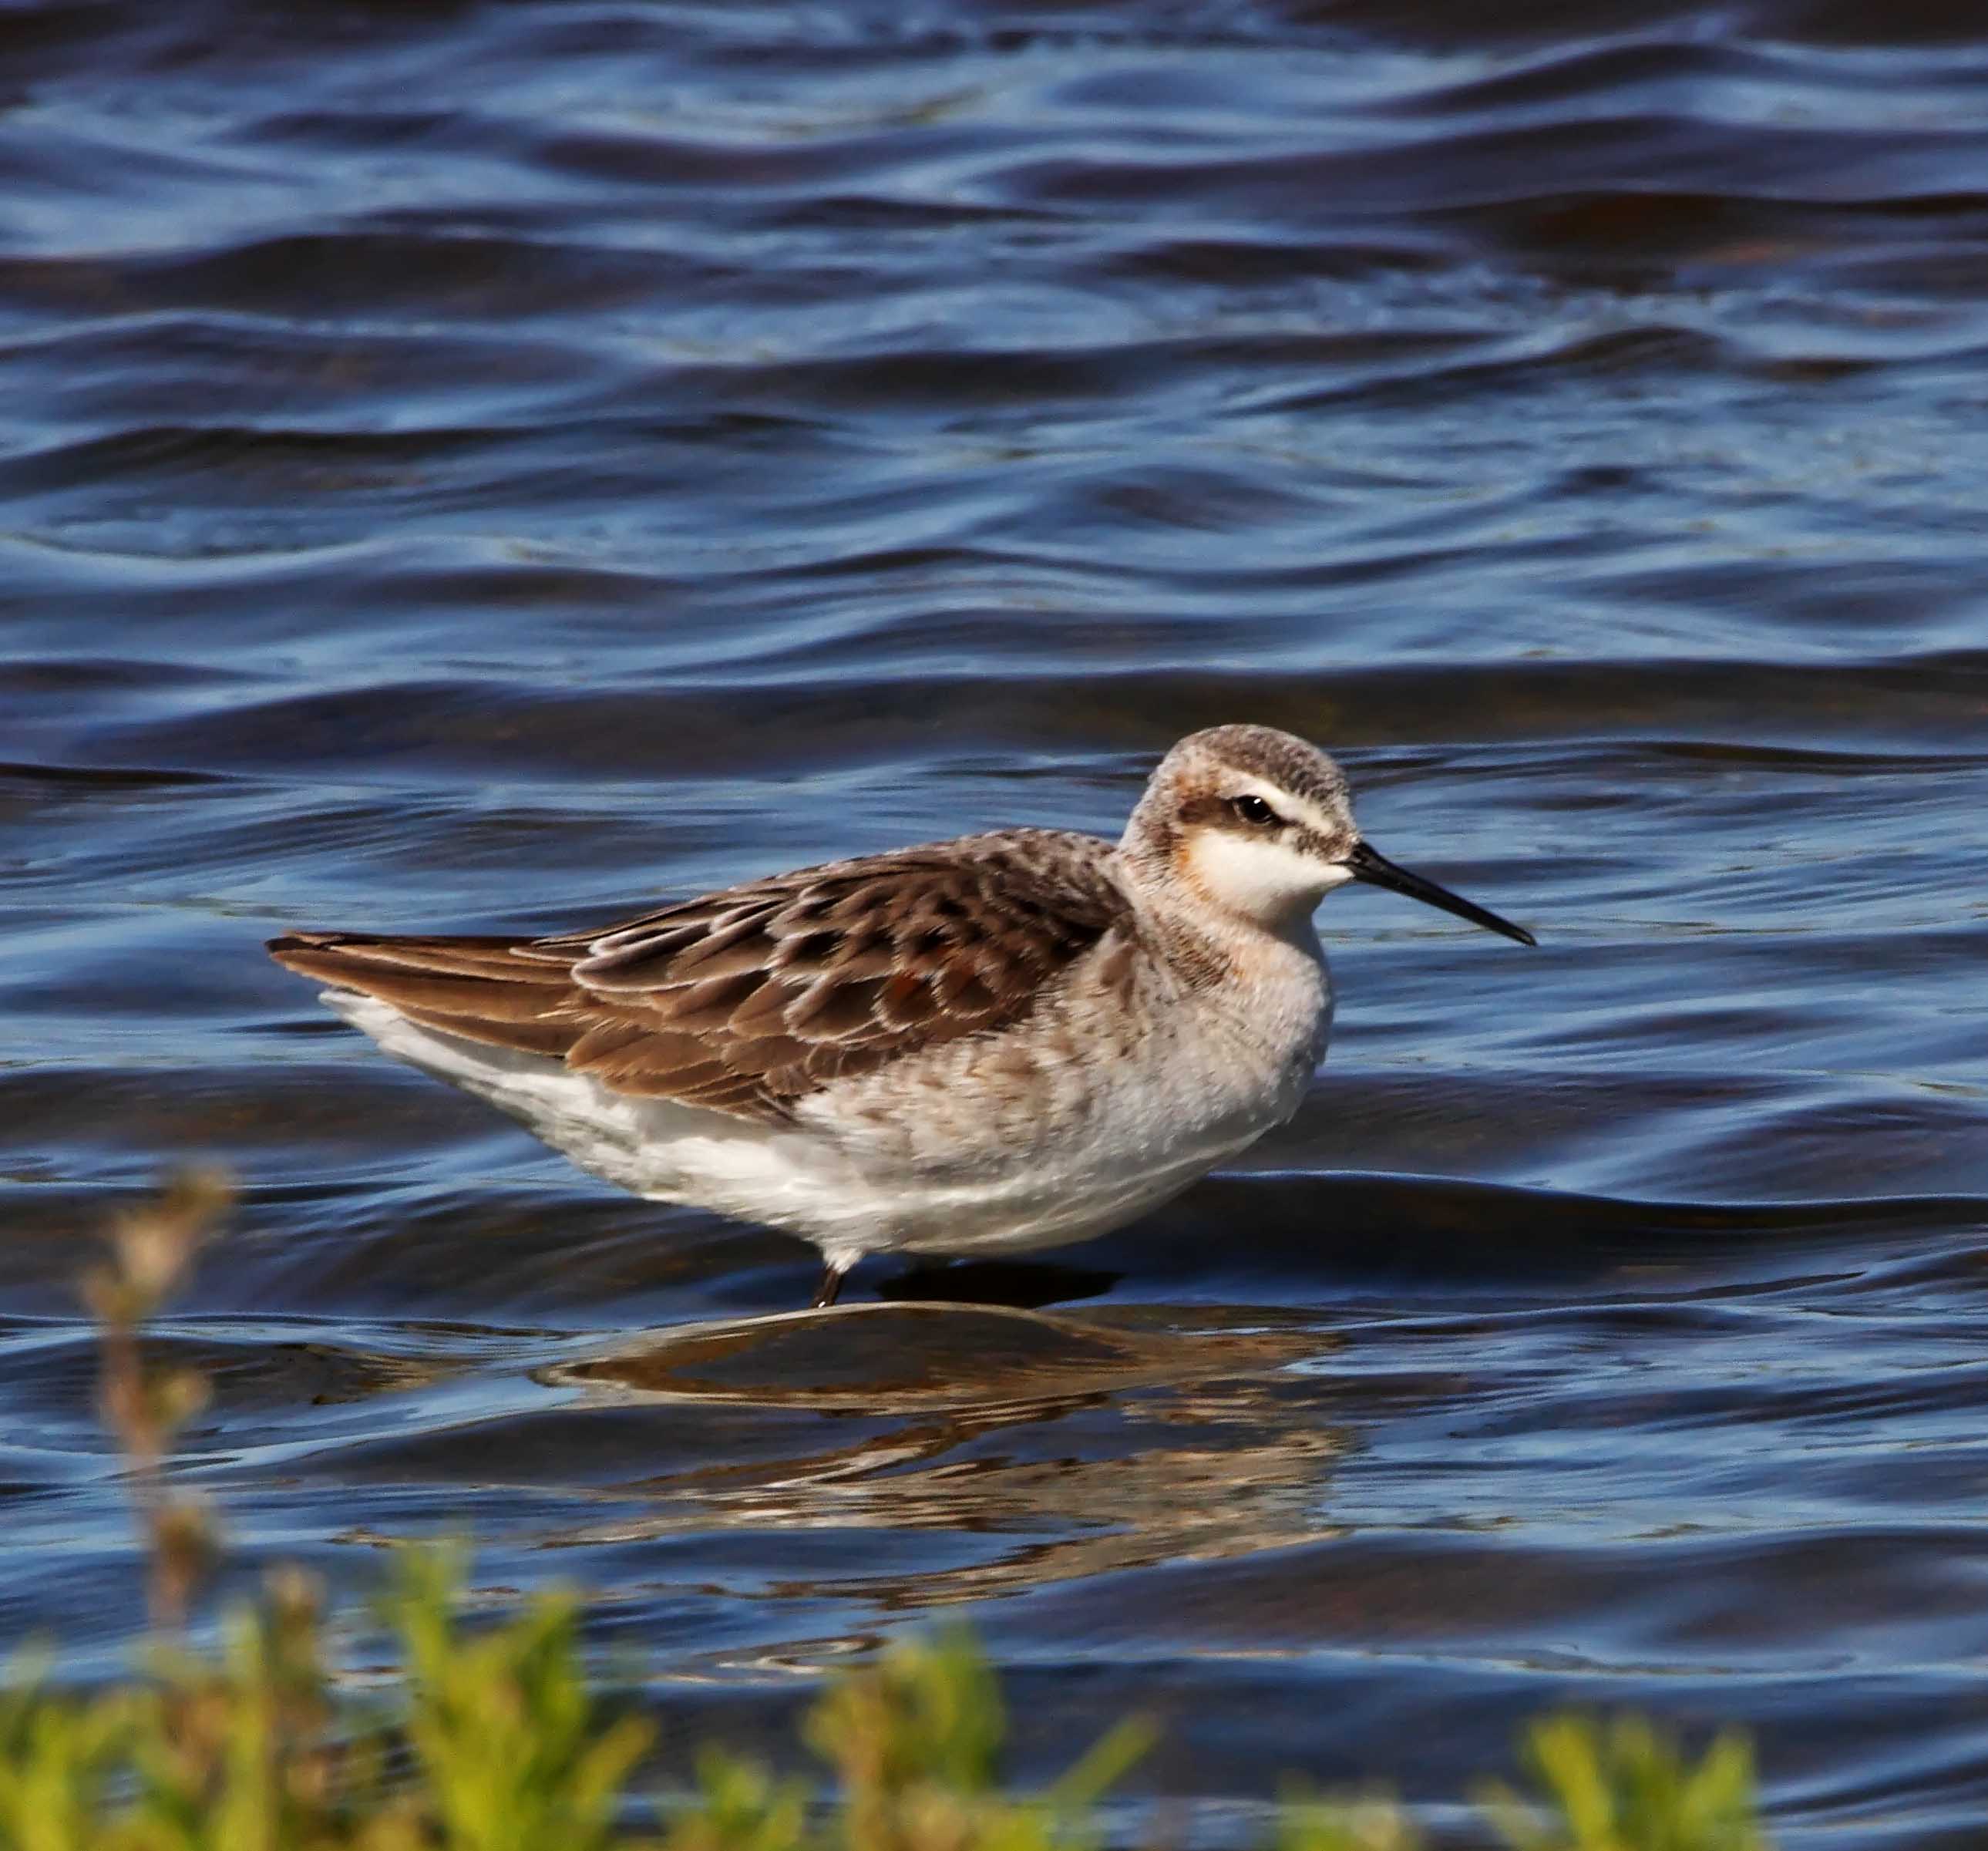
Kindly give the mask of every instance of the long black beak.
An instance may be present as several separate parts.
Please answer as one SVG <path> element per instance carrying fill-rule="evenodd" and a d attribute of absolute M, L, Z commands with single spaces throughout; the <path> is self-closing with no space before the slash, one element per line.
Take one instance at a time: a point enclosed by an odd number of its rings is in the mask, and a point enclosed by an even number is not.
<path fill-rule="evenodd" d="M 1395 865 L 1363 841 L 1356 846 L 1347 862 L 1356 879 L 1411 897 L 1529 946 L 1537 943 L 1530 932 L 1454 894 L 1435 883 Z"/>

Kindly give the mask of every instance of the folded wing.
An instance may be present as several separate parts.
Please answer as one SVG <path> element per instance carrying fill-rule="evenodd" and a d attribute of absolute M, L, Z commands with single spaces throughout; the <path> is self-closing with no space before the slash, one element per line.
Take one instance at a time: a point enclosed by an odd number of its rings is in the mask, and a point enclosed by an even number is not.
<path fill-rule="evenodd" d="M 672 1098 L 744 1117 L 777 1122 L 825 1082 L 865 1072 L 953 1037 L 996 1031 L 1023 1018 L 1064 970 L 1130 917 L 1100 841 L 1041 831 L 1015 831 L 826 865 L 702 896 L 596 932 L 538 939 L 299 932 L 270 941 L 271 955 L 301 975 L 377 998 L 421 1026 L 478 1043 L 562 1061 L 622 1093 Z"/>

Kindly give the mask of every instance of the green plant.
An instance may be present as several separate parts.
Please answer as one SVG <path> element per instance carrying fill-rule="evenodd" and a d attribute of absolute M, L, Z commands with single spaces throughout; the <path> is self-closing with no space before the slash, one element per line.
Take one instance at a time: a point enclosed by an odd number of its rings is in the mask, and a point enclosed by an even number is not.
<path fill-rule="evenodd" d="M 112 1781 L 129 1764 L 137 1703 L 127 1692 L 92 1700 L 76 1700 L 47 1688 L 45 1666 L 16 1663 L 13 1685 L 0 1699 L 0 1851 L 82 1851 L 96 1843 L 96 1831 Z"/>
<path fill-rule="evenodd" d="M 529 1851 L 557 1846 L 563 1851 L 597 1851 L 610 1843 L 615 1810 L 630 1772 L 651 1741 L 650 1728 L 634 1717 L 604 1719 L 587 1687 L 576 1641 L 577 1603 L 567 1595 L 540 1596 L 516 1619 L 472 1636 L 462 1629 L 456 1612 L 462 1564 L 455 1552 L 432 1548 L 403 1552 L 399 1582 L 389 1603 L 409 1688 L 405 1731 L 418 1759 L 427 1812 L 441 1843 L 455 1851 Z"/>
<path fill-rule="evenodd" d="M 1563 1715 L 1532 1724 L 1523 1738 L 1523 1761 L 1538 1791 L 1530 1800 L 1501 1785 L 1486 1788 L 1486 1805 L 1512 1851 L 1761 1851 L 1767 1842 L 1759 1816 L 1756 1783 L 1750 1746 L 1736 1734 L 1719 1736 L 1695 1765 L 1672 1739 L 1644 1718 L 1628 1715 L 1604 1721 Z"/>
<path fill-rule="evenodd" d="M 1280 1812 L 1274 1851 L 1419 1851 L 1423 1841 L 1409 1816 L 1393 1800 L 1383 1795 L 1363 1798 L 1320 1799 L 1302 1789 L 1289 1790 Z"/>
<path fill-rule="evenodd" d="M 1006 1734 L 1006 1715 L 993 1671 L 969 1634 L 957 1629 L 935 1640 L 898 1642 L 871 1666 L 848 1672 L 831 1686 L 806 1720 L 805 1738 L 838 1776 L 841 1810 L 826 1834 L 829 1844 L 851 1851 L 1041 1851 L 1091 1846 L 1097 1839 L 1095 1804 L 1151 1745 L 1151 1727 L 1138 1718 L 1120 1722 L 1045 1794 L 1030 1800 L 1007 1798 L 999 1788 L 999 1751 Z"/>
<path fill-rule="evenodd" d="M 162 1470 L 165 1457 L 178 1430 L 207 1402 L 208 1383 L 196 1371 L 150 1365 L 143 1350 L 144 1327 L 183 1287 L 201 1247 L 211 1237 L 232 1198 L 232 1187 L 217 1171 L 189 1170 L 178 1176 L 157 1199 L 117 1217 L 108 1233 L 108 1259 L 84 1274 L 83 1297 L 97 1321 L 100 1346 L 99 1406 L 103 1419 L 124 1453 L 139 1519 L 147 1542 L 148 1596 L 154 1622 L 166 1627 L 178 1623 L 218 1545 L 214 1523 L 203 1501 L 189 1494 L 168 1491 Z"/>

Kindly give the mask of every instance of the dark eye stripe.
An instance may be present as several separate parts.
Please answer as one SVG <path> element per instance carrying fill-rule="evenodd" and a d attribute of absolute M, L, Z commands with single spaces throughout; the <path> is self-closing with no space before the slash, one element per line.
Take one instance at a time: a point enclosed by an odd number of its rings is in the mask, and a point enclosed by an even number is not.
<path fill-rule="evenodd" d="M 1283 821 L 1270 804 L 1259 796 L 1250 793 L 1230 800 L 1230 808 L 1240 820 L 1253 826 L 1263 827 L 1276 824 Z"/>

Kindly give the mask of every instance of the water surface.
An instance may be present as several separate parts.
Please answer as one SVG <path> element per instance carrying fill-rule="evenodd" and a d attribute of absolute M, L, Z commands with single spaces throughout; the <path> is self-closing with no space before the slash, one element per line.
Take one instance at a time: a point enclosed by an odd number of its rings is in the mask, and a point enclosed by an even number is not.
<path fill-rule="evenodd" d="M 473 1529 L 483 1597 L 581 1582 L 604 1667 L 639 1651 L 669 1728 L 661 1785 L 705 1734 L 776 1737 L 824 1669 L 939 1614 L 970 1617 L 1009 1675 L 1026 1775 L 1134 1705 L 1168 1727 L 1143 1779 L 1211 1843 L 1246 1837 L 1280 1770 L 1395 1781 L 1441 1826 L 1529 1712 L 1573 1702 L 1755 1732 L 1777 1832 L 1794 1846 L 1971 1842 L 1988 1795 L 1983 827 L 1988 801 L 1988 606 L 1980 560 L 1988 434 L 1988 36 L 1961 8 L 1780 0 L 1738 5 L 53 5 L 0 19 L 0 1630 L 57 1629 L 83 1675 L 122 1663 L 138 1628 L 132 1543 L 71 1284 L 103 1215 L 186 1156 L 224 1159 L 245 1198 L 167 1341 L 217 1386 L 176 1467 L 227 1509 L 232 1586 L 292 1558 L 357 1591 L 395 1538 Z M 1342 996 L 1332 1055 L 1296 1122 L 1161 1213 L 1035 1268 L 858 1274 L 846 1315 L 803 1318 L 813 1256 L 781 1237 L 615 1196 L 465 1098 L 377 1056 L 259 950 L 285 926 L 551 929 L 777 867 L 1013 821 L 1116 831 L 1153 756 L 1186 729 L 1239 718 L 1291 728 L 1344 756 L 1377 844 L 1539 932 L 1532 953 L 1378 892 L 1338 895 L 1321 913 Z"/>

